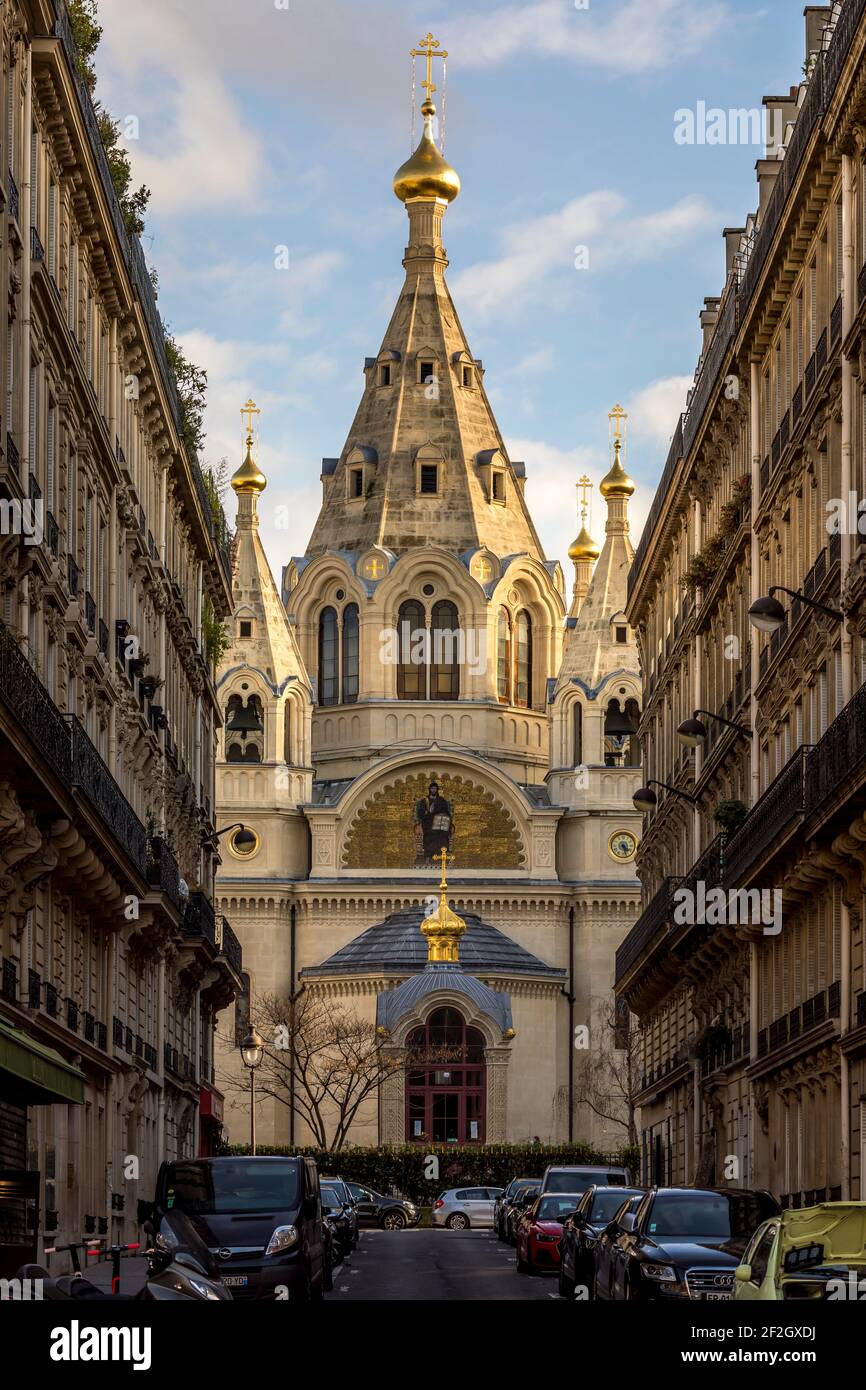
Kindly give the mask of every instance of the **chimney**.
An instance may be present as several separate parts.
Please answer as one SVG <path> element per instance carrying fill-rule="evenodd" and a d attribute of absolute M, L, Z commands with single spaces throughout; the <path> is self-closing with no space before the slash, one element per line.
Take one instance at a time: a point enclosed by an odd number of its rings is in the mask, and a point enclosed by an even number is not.
<path fill-rule="evenodd" d="M 781 161 L 774 159 L 762 159 L 757 161 L 756 168 L 759 187 L 759 200 L 758 219 L 759 225 L 763 222 L 763 218 L 777 177 L 781 167 Z"/>
<path fill-rule="evenodd" d="M 721 300 L 717 297 L 706 297 L 704 301 L 704 307 L 700 315 L 700 322 L 703 333 L 702 355 L 706 353 L 716 325 Z"/>
<path fill-rule="evenodd" d="M 828 5 L 806 6 L 804 11 L 805 21 L 805 57 L 807 62 L 812 54 L 819 52 L 822 48 L 823 30 L 830 18 L 832 8 Z"/>
<path fill-rule="evenodd" d="M 734 259 L 740 249 L 741 240 L 747 229 L 743 228 L 723 228 L 723 236 L 725 240 L 725 278 L 727 282 L 734 264 Z"/>
<path fill-rule="evenodd" d="M 788 96 L 765 96 L 762 100 L 765 113 L 764 118 L 765 140 L 765 158 L 770 159 L 779 158 L 779 153 L 785 142 L 788 123 L 796 120 L 798 109 L 799 87 L 792 88 Z"/>

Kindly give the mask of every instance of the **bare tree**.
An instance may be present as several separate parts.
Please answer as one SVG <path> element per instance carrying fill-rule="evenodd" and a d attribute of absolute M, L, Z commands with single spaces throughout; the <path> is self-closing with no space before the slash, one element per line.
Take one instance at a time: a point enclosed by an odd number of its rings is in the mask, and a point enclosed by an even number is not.
<path fill-rule="evenodd" d="M 638 1145 L 637 1110 L 635 1099 L 640 1090 L 642 1072 L 640 1034 L 622 1001 L 605 1000 L 600 1003 L 592 1028 L 589 1048 L 576 1052 L 574 1092 L 576 1104 L 584 1104 L 598 1117 L 624 1129 L 624 1142 L 631 1146 Z"/>
<path fill-rule="evenodd" d="M 299 1115 L 307 1123 L 317 1147 L 339 1153 L 364 1101 L 376 1094 L 385 1080 L 404 1067 L 404 1057 L 391 1046 L 385 1049 L 375 1026 L 335 1000 L 304 989 L 292 1000 L 273 995 L 255 996 L 251 1006 L 251 1021 L 265 1042 L 262 1060 L 256 1072 L 256 1090 L 259 1097 L 269 1096 Z M 248 1092 L 247 1078 L 234 1074 L 221 1078 L 228 1090 Z"/>

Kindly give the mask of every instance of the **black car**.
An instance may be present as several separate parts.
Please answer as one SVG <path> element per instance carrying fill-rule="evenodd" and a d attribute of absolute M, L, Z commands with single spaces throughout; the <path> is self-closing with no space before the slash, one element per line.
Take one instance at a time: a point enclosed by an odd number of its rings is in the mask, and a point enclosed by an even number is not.
<path fill-rule="evenodd" d="M 494 1205 L 493 1222 L 498 1238 L 503 1241 L 507 1239 L 506 1222 L 506 1214 L 508 1205 L 512 1198 L 526 1188 L 539 1186 L 539 1178 L 512 1178 L 507 1187 L 496 1200 Z"/>
<path fill-rule="evenodd" d="M 221 1276 L 235 1299 L 260 1299 L 285 1298 L 301 1301 L 319 1300 L 323 1296 L 325 1281 L 324 1237 L 318 1174 L 314 1159 L 297 1156 L 277 1156 L 204 1158 L 163 1162 L 158 1173 L 154 1215 L 175 1209 L 184 1213 L 219 1264 Z"/>
<path fill-rule="evenodd" d="M 357 1247 L 359 1237 L 359 1223 L 355 1201 L 345 1180 L 321 1177 L 320 1182 L 323 1210 L 327 1207 L 331 1210 L 345 1255 Z"/>
<path fill-rule="evenodd" d="M 633 1210 L 618 1213 L 617 1228 L 608 1241 L 596 1247 L 596 1297 L 618 1301 L 679 1300 L 719 1301 L 732 1299 L 735 1272 L 751 1235 L 764 1221 L 779 1213 L 779 1205 L 769 1192 L 738 1189 L 655 1188 L 648 1191 Z"/>
<path fill-rule="evenodd" d="M 363 1226 L 375 1226 L 387 1230 L 399 1230 L 418 1225 L 421 1219 L 421 1209 L 416 1204 L 398 1197 L 384 1195 L 354 1181 L 347 1181 L 347 1186 L 355 1202 L 358 1222 Z"/>
<path fill-rule="evenodd" d="M 587 1297 L 592 1298 L 594 1284 L 595 1246 L 601 1232 L 613 1220 L 628 1197 L 644 1195 L 642 1189 L 606 1186 L 593 1186 L 584 1193 L 573 1215 L 565 1219 L 560 1247 L 559 1288 L 560 1296 L 573 1300 L 578 1286 L 587 1290 Z"/>
<path fill-rule="evenodd" d="M 516 1239 L 517 1225 L 522 1215 L 534 1202 L 540 1194 L 540 1184 L 536 1183 L 535 1185 L 521 1188 L 514 1194 L 505 1207 L 504 1221 L 505 1227 L 505 1239 L 508 1244 L 516 1245 Z"/>

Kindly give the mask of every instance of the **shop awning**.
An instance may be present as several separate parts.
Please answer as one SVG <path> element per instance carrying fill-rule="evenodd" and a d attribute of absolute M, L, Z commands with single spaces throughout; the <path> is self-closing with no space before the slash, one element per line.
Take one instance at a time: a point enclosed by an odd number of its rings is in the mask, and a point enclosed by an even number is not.
<path fill-rule="evenodd" d="M 58 1103 L 82 1104 L 84 1100 L 84 1074 L 77 1068 L 66 1062 L 58 1052 L 36 1041 L 22 1031 L 0 1020 L 0 1088 L 2 1088 L 5 1073 L 15 1079 L 27 1103 L 31 1105 Z"/>

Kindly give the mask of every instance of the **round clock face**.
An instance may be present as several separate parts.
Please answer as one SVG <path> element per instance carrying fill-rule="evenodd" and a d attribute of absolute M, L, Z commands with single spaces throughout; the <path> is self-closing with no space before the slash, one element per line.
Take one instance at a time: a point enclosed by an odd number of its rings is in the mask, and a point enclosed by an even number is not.
<path fill-rule="evenodd" d="M 610 837 L 608 848 L 612 857 L 618 861 L 624 862 L 632 859 L 637 851 L 637 838 L 629 831 L 617 831 Z"/>

